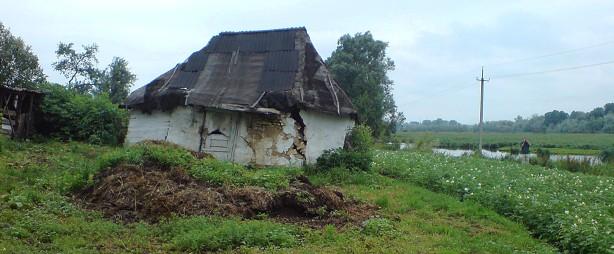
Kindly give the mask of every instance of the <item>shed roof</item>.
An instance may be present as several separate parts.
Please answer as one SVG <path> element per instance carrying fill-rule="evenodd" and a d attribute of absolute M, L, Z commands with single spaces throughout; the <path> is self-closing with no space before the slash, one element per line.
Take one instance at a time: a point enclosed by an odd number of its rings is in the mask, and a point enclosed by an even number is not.
<path fill-rule="evenodd" d="M 146 110 L 157 109 L 167 110 L 180 105 L 192 105 L 205 107 L 254 112 L 289 111 L 297 108 L 310 109 L 323 112 L 344 115 L 354 115 L 355 111 L 349 98 L 332 77 L 310 40 L 305 28 L 290 28 L 283 29 L 241 32 L 223 32 L 212 38 L 204 48 L 191 54 L 186 61 L 176 66 L 144 86 L 131 93 L 125 102 L 128 107 Z"/>

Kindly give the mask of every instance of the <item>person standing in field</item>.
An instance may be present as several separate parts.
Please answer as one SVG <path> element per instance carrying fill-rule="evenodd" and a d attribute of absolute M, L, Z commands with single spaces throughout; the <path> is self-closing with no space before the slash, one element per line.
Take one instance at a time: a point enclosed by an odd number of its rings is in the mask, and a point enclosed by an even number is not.
<path fill-rule="evenodd" d="M 530 151 L 529 150 L 531 144 L 529 142 L 526 137 L 524 137 L 520 145 L 521 147 L 521 154 L 525 154 L 523 155 L 529 154 Z"/>

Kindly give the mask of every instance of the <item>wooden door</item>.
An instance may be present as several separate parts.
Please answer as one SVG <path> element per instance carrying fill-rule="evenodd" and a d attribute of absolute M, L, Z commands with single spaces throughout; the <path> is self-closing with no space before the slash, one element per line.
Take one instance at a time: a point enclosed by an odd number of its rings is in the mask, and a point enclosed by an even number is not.
<path fill-rule="evenodd" d="M 213 155 L 216 158 L 222 160 L 233 161 L 234 157 L 234 147 L 237 134 L 237 129 L 238 115 L 236 112 L 222 111 L 207 111 L 205 114 L 203 133 L 203 152 Z"/>

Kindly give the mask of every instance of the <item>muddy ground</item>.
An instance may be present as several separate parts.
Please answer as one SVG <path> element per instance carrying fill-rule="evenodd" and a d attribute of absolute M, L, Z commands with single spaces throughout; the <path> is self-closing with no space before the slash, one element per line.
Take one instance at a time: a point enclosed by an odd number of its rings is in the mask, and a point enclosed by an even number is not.
<path fill-rule="evenodd" d="M 291 181 L 289 188 L 273 191 L 258 187 L 239 187 L 217 186 L 201 181 L 197 181 L 180 168 L 161 168 L 154 165 L 142 166 L 124 165 L 104 170 L 96 176 L 94 185 L 75 193 L 75 199 L 88 209 L 101 211 L 105 217 L 121 222 L 128 223 L 143 220 L 154 224 L 161 219 L 175 214 L 180 216 L 199 215 L 240 216 L 246 218 L 253 218 L 265 216 L 287 223 L 301 224 L 313 227 L 319 227 L 330 224 L 340 227 L 347 224 L 358 224 L 376 214 L 376 207 L 347 198 L 340 191 L 325 187 L 315 187 L 305 177 L 300 176 Z"/>

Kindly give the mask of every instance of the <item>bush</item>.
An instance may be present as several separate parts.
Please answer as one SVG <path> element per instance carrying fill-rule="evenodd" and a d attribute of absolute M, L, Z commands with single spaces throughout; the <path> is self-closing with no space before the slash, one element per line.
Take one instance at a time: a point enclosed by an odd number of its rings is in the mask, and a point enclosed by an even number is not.
<path fill-rule="evenodd" d="M 56 138 L 63 140 L 72 140 L 83 141 L 95 144 L 105 144 L 114 145 L 121 144 L 124 139 L 126 131 L 128 119 L 128 112 L 117 105 L 112 103 L 107 96 L 103 95 L 96 96 L 82 95 L 76 93 L 58 84 L 45 84 L 40 87 L 45 93 L 42 102 L 40 115 L 37 119 L 36 128 L 39 134 Z"/>
<path fill-rule="evenodd" d="M 350 151 L 338 148 L 325 151 L 316 161 L 316 167 L 320 170 L 330 170 L 334 168 L 340 167 L 345 168 L 352 171 L 368 171 L 372 162 L 372 155 L 370 151 L 366 152 Z"/>
<path fill-rule="evenodd" d="M 419 136 L 415 141 L 415 149 L 419 151 L 426 152 L 432 152 L 433 148 L 434 148 L 440 145 L 437 139 L 430 133 L 426 133 L 426 134 Z"/>
<path fill-rule="evenodd" d="M 590 173 L 593 167 L 593 166 L 590 159 L 574 159 L 569 156 L 568 155 L 565 159 L 555 162 L 554 165 L 556 168 L 566 170 L 571 172 L 575 172 Z"/>
<path fill-rule="evenodd" d="M 371 151 L 373 147 L 372 131 L 369 126 L 365 125 L 358 125 L 353 128 L 348 136 L 348 141 L 345 148 L 350 151 L 354 151 L 365 152 Z"/>
<path fill-rule="evenodd" d="M 333 149 L 325 151 L 316 161 L 316 167 L 320 170 L 329 170 L 338 167 L 343 167 L 353 171 L 369 171 L 373 158 L 372 152 L 373 146 L 373 140 L 371 134 L 371 129 L 365 125 L 357 125 L 351 131 L 346 140 L 346 144 L 344 149 Z"/>
<path fill-rule="evenodd" d="M 549 168 L 553 167 L 553 163 L 550 159 L 551 153 L 549 150 L 545 149 L 538 148 L 536 151 L 536 157 L 529 160 L 530 164 L 543 166 L 544 167 L 549 167 Z"/>
<path fill-rule="evenodd" d="M 364 221 L 362 224 L 362 233 L 367 234 L 365 235 L 377 236 L 390 235 L 396 233 L 392 224 L 388 219 L 382 218 L 374 218 Z"/>
<path fill-rule="evenodd" d="M 612 148 L 608 148 L 601 151 L 600 156 L 599 156 L 601 160 L 605 163 L 612 162 L 614 162 L 614 148 L 610 147 Z"/>

